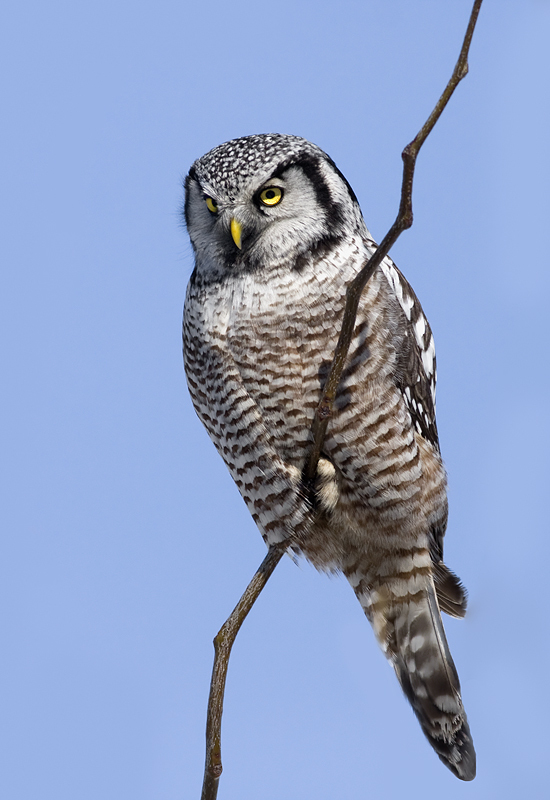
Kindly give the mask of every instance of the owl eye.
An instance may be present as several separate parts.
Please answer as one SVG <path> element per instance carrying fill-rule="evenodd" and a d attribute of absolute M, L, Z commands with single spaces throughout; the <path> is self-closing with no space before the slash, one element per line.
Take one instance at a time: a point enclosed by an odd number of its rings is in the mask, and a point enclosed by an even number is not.
<path fill-rule="evenodd" d="M 215 201 L 209 196 L 205 196 L 205 200 L 207 207 L 210 212 L 214 214 L 218 212 L 218 207 Z"/>
<path fill-rule="evenodd" d="M 271 186 L 266 188 L 261 192 L 259 196 L 262 203 L 267 206 L 274 206 L 278 204 L 282 200 L 283 196 L 283 190 L 279 187 L 275 186 Z"/>

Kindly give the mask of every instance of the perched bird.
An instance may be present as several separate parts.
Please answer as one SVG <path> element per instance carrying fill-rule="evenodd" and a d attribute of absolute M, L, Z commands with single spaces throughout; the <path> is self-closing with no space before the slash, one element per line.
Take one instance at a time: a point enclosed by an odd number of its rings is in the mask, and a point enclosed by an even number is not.
<path fill-rule="evenodd" d="M 185 372 L 194 407 L 235 481 L 267 545 L 282 542 L 320 569 L 345 573 L 432 747 L 455 775 L 466 781 L 475 777 L 475 753 L 462 701 L 458 676 L 447 644 L 440 611 L 462 618 L 466 608 L 465 590 L 443 561 L 443 539 L 447 523 L 446 473 L 441 459 L 435 415 L 436 360 L 432 332 L 413 289 L 387 256 L 376 270 L 363 292 L 352 340 L 313 486 L 303 486 L 302 471 L 311 440 L 311 428 L 342 323 L 346 287 L 376 249 L 352 188 L 329 156 L 314 144 L 292 135 L 262 134 L 228 141 L 194 162 L 186 179 L 185 218 L 196 259 L 186 294 L 183 330 Z"/>

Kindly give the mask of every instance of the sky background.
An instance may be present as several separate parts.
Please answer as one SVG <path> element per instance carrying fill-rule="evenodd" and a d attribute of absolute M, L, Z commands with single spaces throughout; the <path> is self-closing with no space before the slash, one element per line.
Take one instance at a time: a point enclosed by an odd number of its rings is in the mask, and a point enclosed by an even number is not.
<path fill-rule="evenodd" d="M 202 783 L 205 713 L 215 635 L 265 554 L 264 545 L 230 477 L 193 412 L 184 382 L 180 332 L 185 287 L 193 265 L 190 245 L 181 224 L 182 179 L 193 160 L 224 140 L 256 132 L 284 131 L 309 138 L 329 153 L 354 187 L 373 235 L 380 241 L 397 215 L 402 147 L 415 136 L 451 74 L 467 24 L 470 0 L 309 0 L 180 2 L 19 0 L 4 7 L 0 28 L 2 192 L 1 363 L 0 746 L 0 797 L 11 800 L 198 800 Z M 230 665 L 223 728 L 223 773 L 218 800 L 344 800 L 354 798 L 546 798 L 548 790 L 549 714 L 548 676 L 549 438 L 548 301 L 550 6 L 548 0 L 485 0 L 471 50 L 470 71 L 420 154 L 415 181 L 414 224 L 391 253 L 416 290 L 434 330 L 438 356 L 438 425 L 450 483 L 450 517 L 445 558 L 469 589 L 469 615 L 446 625 L 478 754 L 478 777 L 471 785 L 458 782 L 431 752 L 348 584 L 284 558 L 239 634 Z"/>

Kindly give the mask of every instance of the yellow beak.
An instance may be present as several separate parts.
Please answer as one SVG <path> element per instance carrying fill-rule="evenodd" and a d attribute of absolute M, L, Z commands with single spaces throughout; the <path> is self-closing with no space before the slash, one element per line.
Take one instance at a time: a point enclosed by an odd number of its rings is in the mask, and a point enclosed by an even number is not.
<path fill-rule="evenodd" d="M 232 218 L 230 226 L 231 232 L 232 237 L 237 247 L 241 250 L 242 227 L 240 223 L 234 218 Z"/>

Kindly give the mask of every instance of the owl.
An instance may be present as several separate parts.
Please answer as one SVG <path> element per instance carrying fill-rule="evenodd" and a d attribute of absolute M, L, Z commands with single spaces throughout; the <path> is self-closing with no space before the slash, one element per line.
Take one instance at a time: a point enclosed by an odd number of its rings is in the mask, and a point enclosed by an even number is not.
<path fill-rule="evenodd" d="M 311 428 L 342 323 L 346 288 L 376 249 L 351 186 L 327 154 L 309 141 L 292 135 L 262 134 L 236 139 L 216 147 L 193 164 L 185 181 L 185 221 L 196 257 L 186 294 L 183 329 L 184 362 L 189 390 L 196 411 L 227 466 L 267 545 L 282 543 L 323 571 L 343 573 L 352 587 L 433 749 L 458 779 L 471 780 L 475 775 L 475 752 L 440 612 L 463 617 L 467 606 L 463 585 L 443 562 L 443 540 L 447 523 L 446 476 L 440 453 L 435 414 L 436 362 L 433 335 L 415 293 L 388 256 L 378 266 L 362 295 L 351 344 L 313 483 L 305 484 L 301 476 L 312 439 Z"/>

